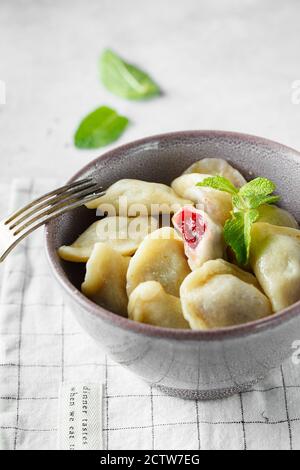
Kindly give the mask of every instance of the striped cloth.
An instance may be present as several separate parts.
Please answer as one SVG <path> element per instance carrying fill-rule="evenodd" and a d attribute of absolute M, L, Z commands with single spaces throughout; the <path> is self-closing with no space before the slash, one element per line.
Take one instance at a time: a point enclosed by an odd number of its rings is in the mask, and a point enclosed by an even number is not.
<path fill-rule="evenodd" d="M 111 361 L 93 340 L 81 329 L 64 303 L 60 290 L 53 279 L 45 258 L 42 229 L 28 239 L 12 253 L 1 269 L 2 274 L 0 316 L 0 449 L 55 449 L 57 440 L 58 404 L 58 395 L 61 382 L 104 382 L 104 423 L 103 430 L 106 449 L 167 449 L 171 450 L 188 449 L 194 450 L 215 449 L 300 449 L 300 367 L 289 361 L 253 390 L 222 401 L 211 402 L 187 401 L 165 396 L 142 382 L 124 368 Z M 57 182 L 42 180 L 37 181 L 19 180 L 13 182 L 11 189 L 11 209 L 21 206 L 26 202 L 54 187 Z M 7 209 L 8 184 L 0 186 L 1 209 L 6 215 Z"/>

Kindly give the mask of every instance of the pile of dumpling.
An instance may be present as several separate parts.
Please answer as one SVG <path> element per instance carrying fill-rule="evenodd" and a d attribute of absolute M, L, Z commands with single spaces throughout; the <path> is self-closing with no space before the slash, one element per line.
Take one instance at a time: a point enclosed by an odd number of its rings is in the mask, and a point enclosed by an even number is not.
<path fill-rule="evenodd" d="M 116 215 L 103 218 L 90 226 L 72 245 L 59 247 L 59 256 L 66 261 L 87 263 L 85 279 L 82 285 L 82 291 L 87 297 L 108 310 L 136 321 L 162 327 L 171 328 L 203 330 L 226 327 L 249 322 L 266 317 L 291 305 L 300 299 L 300 235 L 297 222 L 290 213 L 274 205 L 260 206 L 260 219 L 253 225 L 249 267 L 245 271 L 237 266 L 233 256 L 224 244 L 223 227 L 232 210 L 231 194 L 195 185 L 211 175 L 220 175 L 226 177 L 237 187 L 243 186 L 246 182 L 243 176 L 227 162 L 221 159 L 210 158 L 198 161 L 172 182 L 171 187 L 161 184 L 129 179 L 120 180 L 111 186 L 104 196 L 86 205 L 90 210 L 110 205 L 114 207 Z M 173 216 L 171 226 L 161 226 L 161 207 L 169 208 L 176 206 L 178 210 Z M 136 214 L 132 207 L 142 205 L 151 211 L 151 216 Z M 126 218 L 121 215 L 120 200 L 127 197 L 128 211 Z M 153 215 L 153 209 L 156 205 L 160 208 Z M 128 233 L 128 222 L 132 229 L 132 234 Z"/>

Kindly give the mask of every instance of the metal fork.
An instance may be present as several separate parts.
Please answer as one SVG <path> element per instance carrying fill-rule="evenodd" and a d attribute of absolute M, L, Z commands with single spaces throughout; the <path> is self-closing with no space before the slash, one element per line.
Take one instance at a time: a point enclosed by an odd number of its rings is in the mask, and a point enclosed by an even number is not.
<path fill-rule="evenodd" d="M 38 228 L 46 223 L 50 220 L 62 214 L 78 207 L 105 194 L 101 186 L 97 183 L 93 182 L 92 178 L 86 178 L 63 186 L 40 197 L 18 210 L 7 218 L 0 221 L 0 262 L 2 262 L 13 249 L 22 240 Z"/>

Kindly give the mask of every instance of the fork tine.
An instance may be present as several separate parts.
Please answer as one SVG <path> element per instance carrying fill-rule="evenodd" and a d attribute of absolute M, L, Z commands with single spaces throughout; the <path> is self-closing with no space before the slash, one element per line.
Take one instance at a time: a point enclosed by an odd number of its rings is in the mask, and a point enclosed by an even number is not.
<path fill-rule="evenodd" d="M 25 226 L 21 233 L 19 229 L 17 235 L 19 235 L 16 240 L 16 244 L 38 228 L 48 222 L 52 219 L 67 212 L 79 207 L 105 194 L 105 190 L 100 192 L 97 192 L 93 194 L 90 194 L 83 198 L 69 205 L 58 208 L 53 212 L 46 214 L 42 219 L 38 219 L 37 223 L 33 225 Z M 23 231 L 26 227 L 28 229 Z"/>
<path fill-rule="evenodd" d="M 90 197 L 88 201 L 95 199 L 100 196 L 96 195 L 98 194 L 102 195 L 106 192 L 99 190 L 103 188 L 99 185 L 93 188 L 93 192 L 91 194 L 91 188 L 82 190 L 76 194 L 66 198 L 57 204 L 53 204 L 48 210 L 47 208 L 34 217 L 29 219 L 29 220 L 19 227 L 13 233 L 14 237 L 18 235 L 24 230 L 35 222 L 43 219 L 43 218 L 56 213 L 61 209 L 65 208 L 68 210 L 72 209 L 74 204 L 78 204 L 75 207 L 85 204 L 85 197 Z M 65 195 L 68 196 L 68 194 Z"/>
<path fill-rule="evenodd" d="M 76 194 L 83 190 L 88 189 L 92 190 L 93 188 L 97 188 L 100 186 L 96 182 L 92 183 L 86 183 L 80 186 L 76 186 L 74 189 L 73 185 L 70 190 L 61 193 L 57 196 L 52 197 L 43 202 L 36 204 L 30 211 L 26 210 L 24 215 L 20 219 L 20 215 L 11 221 L 15 222 L 11 225 L 9 225 L 9 229 L 13 230 L 12 229 L 20 225 L 23 221 L 27 220 L 30 216 L 35 214 L 39 212 L 44 208 L 55 204 L 60 201 L 64 200 L 68 196 L 72 195 L 76 196 Z"/>
<path fill-rule="evenodd" d="M 9 216 L 10 217 L 4 221 L 5 225 L 9 224 L 11 222 L 26 211 L 36 206 L 36 204 L 37 204 L 50 199 L 54 196 L 61 194 L 64 192 L 90 182 L 92 179 L 91 177 L 73 182 L 56 189 L 36 199 L 32 202 L 29 203 Z"/>

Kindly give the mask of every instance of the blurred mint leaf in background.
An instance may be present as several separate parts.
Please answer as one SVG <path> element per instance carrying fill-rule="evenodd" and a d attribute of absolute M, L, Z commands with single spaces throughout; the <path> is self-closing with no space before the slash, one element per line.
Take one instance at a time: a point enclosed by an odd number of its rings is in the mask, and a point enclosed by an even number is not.
<path fill-rule="evenodd" d="M 74 142 L 76 147 L 82 149 L 96 149 L 107 145 L 118 139 L 124 131 L 130 121 L 126 117 L 118 115 L 116 111 L 106 106 L 102 106 L 97 109 L 85 117 L 81 122 L 74 136 Z"/>
<path fill-rule="evenodd" d="M 100 60 L 100 73 L 102 82 L 109 91 L 118 96 L 131 100 L 140 100 L 156 96 L 161 93 L 158 86 L 147 73 L 141 70 L 135 66 L 126 62 L 119 56 L 110 49 L 106 49 L 102 54 Z"/>

